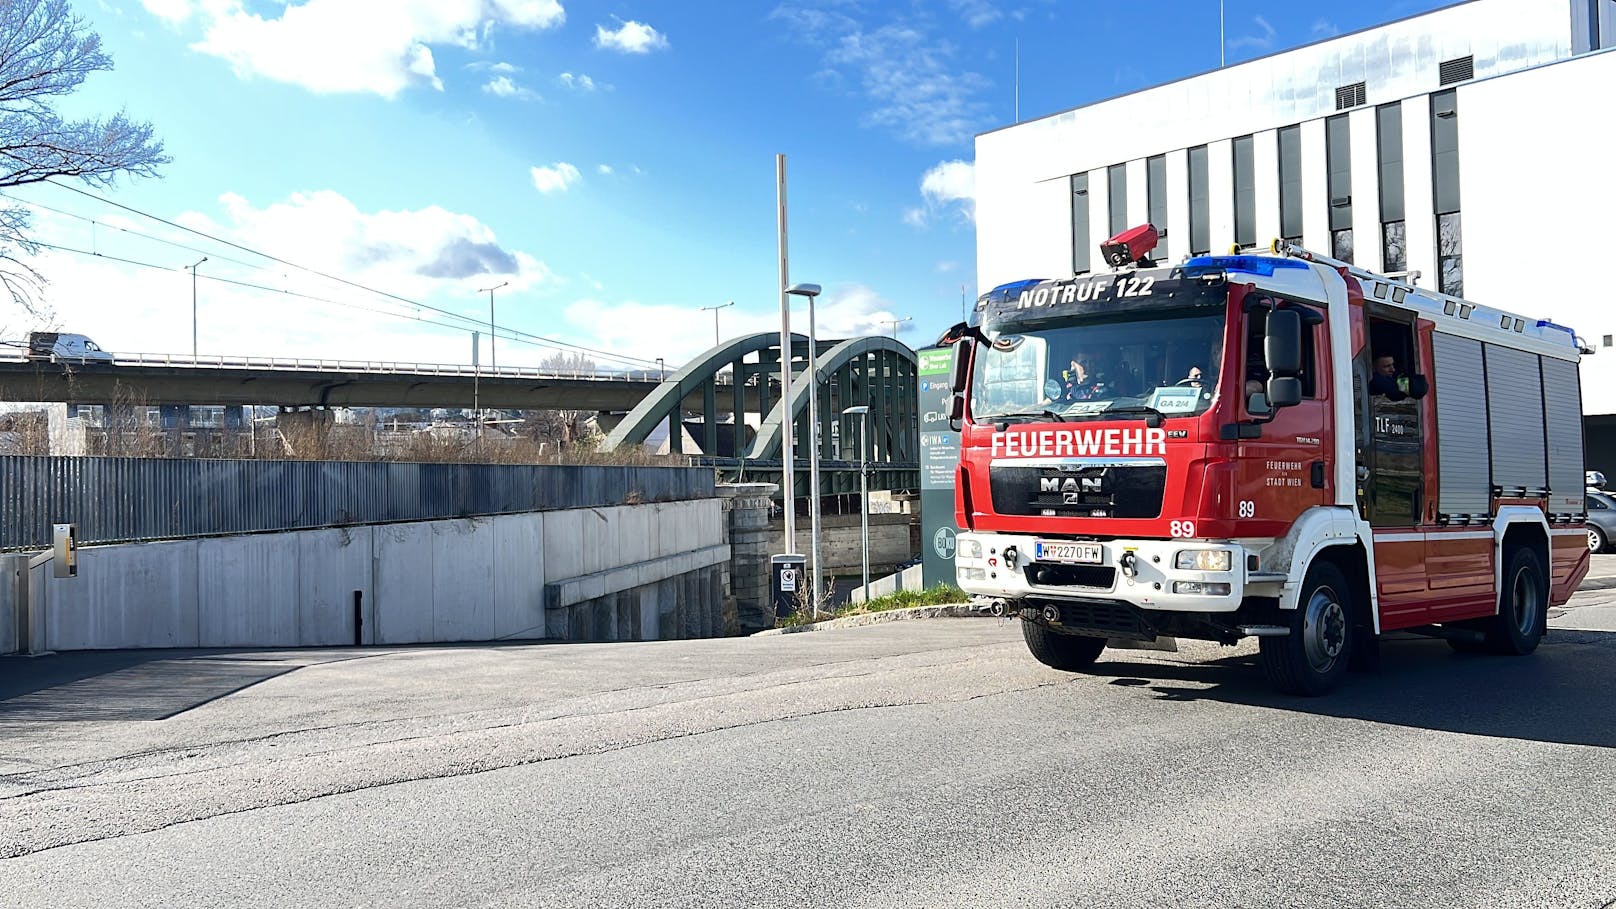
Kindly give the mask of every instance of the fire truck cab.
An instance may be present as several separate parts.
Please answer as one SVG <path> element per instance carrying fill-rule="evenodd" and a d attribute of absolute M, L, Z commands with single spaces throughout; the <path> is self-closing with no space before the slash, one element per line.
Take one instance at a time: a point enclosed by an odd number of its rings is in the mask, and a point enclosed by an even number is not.
<path fill-rule="evenodd" d="M 1078 671 L 1095 662 L 1109 639 L 1197 638 L 1229 644 L 1257 636 L 1264 673 L 1282 691 L 1316 696 L 1332 689 L 1349 666 L 1372 662 L 1380 633 L 1407 629 L 1446 638 L 1456 649 L 1530 654 L 1545 633 L 1546 609 L 1567 600 L 1588 570 L 1578 359 L 1584 348 L 1569 328 L 1434 292 L 1276 242 L 1269 255 L 1205 256 L 1154 268 L 1146 257 L 1154 233 L 1135 228 L 1101 247 L 1115 272 L 1003 285 L 980 297 L 971 321 L 952 328 L 944 340 L 957 344 L 953 417 L 963 436 L 956 490 L 958 584 L 991 610 L 1020 617 L 1031 654 L 1049 666 Z"/>

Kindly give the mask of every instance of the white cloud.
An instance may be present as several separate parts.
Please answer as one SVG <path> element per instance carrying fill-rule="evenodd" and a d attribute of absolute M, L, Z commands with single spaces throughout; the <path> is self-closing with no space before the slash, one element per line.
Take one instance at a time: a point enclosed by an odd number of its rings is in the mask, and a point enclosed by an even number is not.
<path fill-rule="evenodd" d="M 394 211 L 363 211 L 339 193 L 327 190 L 294 194 L 261 208 L 235 193 L 222 196 L 216 209 L 182 213 L 173 220 L 227 240 L 412 301 L 465 315 L 476 323 L 487 319 L 486 297 L 474 290 L 505 281 L 499 322 L 533 330 L 537 327 L 514 315 L 536 294 L 549 294 L 560 281 L 542 261 L 501 245 L 492 228 L 472 216 L 435 207 Z M 212 253 L 199 270 L 197 332 L 203 354 L 469 363 L 471 322 L 453 328 L 431 325 L 452 317 L 281 265 L 261 260 L 239 250 L 218 247 L 198 237 L 141 221 L 130 226 Z M 65 330 L 85 332 L 109 349 L 122 352 L 189 353 L 191 348 L 191 276 L 176 266 L 182 251 L 130 235 L 101 231 L 96 243 L 100 257 L 48 251 L 33 262 L 50 280 L 45 292 Z M 90 249 L 87 227 L 61 218 L 35 219 L 46 243 Z M 529 345 L 500 343 L 500 363 L 536 365 L 545 352 Z M 113 256 L 167 266 L 168 271 L 119 263 Z M 184 251 L 187 264 L 202 255 Z M 0 312 L 0 324 L 13 324 L 5 312 Z"/>
<path fill-rule="evenodd" d="M 1228 39 L 1227 47 L 1232 50 L 1244 50 L 1267 51 L 1273 48 L 1277 32 L 1261 15 L 1253 17 L 1253 22 L 1261 29 L 1261 34 L 1249 34 Z"/>
<path fill-rule="evenodd" d="M 655 50 L 664 49 L 670 46 L 667 38 L 650 25 L 634 20 L 627 21 L 614 17 L 618 24 L 617 29 L 609 29 L 602 25 L 597 25 L 594 41 L 596 47 L 632 54 L 645 54 Z"/>
<path fill-rule="evenodd" d="M 949 4 L 968 26 L 974 29 L 981 28 L 1001 18 L 1004 13 L 988 0 L 949 0 Z"/>
<path fill-rule="evenodd" d="M 475 61 L 466 65 L 467 69 L 474 71 L 483 71 L 501 74 L 514 74 L 522 72 L 522 67 L 506 62 Z"/>
<path fill-rule="evenodd" d="M 791 25 L 796 38 L 824 48 L 824 65 L 814 79 L 834 91 L 845 81 L 853 81 L 872 105 L 863 118 L 865 125 L 890 129 L 906 141 L 922 145 L 958 145 L 969 141 L 988 113 L 979 96 L 992 83 L 977 73 L 962 68 L 962 52 L 941 34 L 940 26 L 929 17 L 900 12 L 883 25 L 861 23 L 825 2 L 819 5 L 780 6 L 770 17 Z"/>
<path fill-rule="evenodd" d="M 536 166 L 531 169 L 531 175 L 534 186 L 540 192 L 546 194 L 566 190 L 581 179 L 581 174 L 575 166 L 566 162 L 558 162 L 549 166 Z"/>
<path fill-rule="evenodd" d="M 624 355 L 650 359 L 663 356 L 670 364 L 685 362 L 713 346 L 713 314 L 699 311 L 699 304 L 681 305 L 628 300 L 613 302 L 588 297 L 567 305 L 561 313 L 569 328 L 563 335 L 570 338 L 593 336 L 595 342 L 579 341 L 594 347 L 612 350 Z M 832 288 L 816 302 L 816 322 L 820 339 L 835 339 L 870 334 L 892 334 L 892 321 L 906 316 L 874 290 L 862 284 Z M 720 334 L 727 338 L 755 332 L 779 332 L 778 301 L 755 301 L 751 306 L 743 299 L 737 306 L 720 310 Z M 805 332 L 806 305 L 792 309 L 793 328 Z M 898 324 L 900 335 L 914 328 L 914 322 Z"/>
<path fill-rule="evenodd" d="M 1324 38 L 1333 37 L 1340 34 L 1340 28 L 1335 24 L 1326 19 L 1321 18 L 1314 21 L 1311 27 L 1311 33 L 1316 38 Z"/>
<path fill-rule="evenodd" d="M 183 23 L 192 14 L 192 0 L 142 0 L 142 4 L 147 11 L 153 15 L 174 24 Z"/>
<path fill-rule="evenodd" d="M 576 74 L 569 72 L 563 72 L 558 77 L 558 81 L 566 88 L 584 92 L 593 92 L 598 88 L 595 80 L 586 74 Z"/>
<path fill-rule="evenodd" d="M 603 176 L 610 176 L 614 174 L 614 168 L 608 164 L 602 163 L 597 165 L 596 169 L 597 173 Z"/>
<path fill-rule="evenodd" d="M 531 90 L 516 83 L 509 76 L 499 75 L 483 85 L 482 90 L 495 96 L 520 100 L 539 100 L 539 95 Z"/>
<path fill-rule="evenodd" d="M 974 221 L 974 167 L 972 163 L 956 159 L 939 163 L 926 171 L 919 182 L 924 208 L 912 208 L 905 211 L 903 222 L 914 227 L 923 227 L 929 223 L 931 214 L 952 210 L 966 221 Z"/>
<path fill-rule="evenodd" d="M 475 49 L 483 46 L 495 28 L 543 29 L 559 26 L 566 17 L 559 0 L 390 0 L 386 3 L 356 3 L 349 0 L 312 0 L 278 7 L 278 16 L 249 12 L 241 0 L 191 0 L 185 12 L 180 11 L 181 0 L 142 0 L 153 13 L 175 21 L 194 11 L 203 23 L 203 36 L 192 49 L 227 60 L 240 78 L 257 77 L 294 84 L 319 93 L 372 93 L 390 98 L 409 87 L 442 88 L 431 46 L 436 45 Z"/>

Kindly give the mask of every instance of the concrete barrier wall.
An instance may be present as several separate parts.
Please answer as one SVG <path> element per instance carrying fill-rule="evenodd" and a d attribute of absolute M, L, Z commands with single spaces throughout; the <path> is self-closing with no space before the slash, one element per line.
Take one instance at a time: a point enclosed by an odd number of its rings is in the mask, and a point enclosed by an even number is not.
<path fill-rule="evenodd" d="M 822 519 L 821 556 L 824 561 L 825 572 L 831 574 L 857 574 L 862 568 L 862 531 L 858 514 L 850 515 L 826 515 Z M 899 514 L 871 514 L 869 527 L 872 571 L 883 571 L 909 560 L 915 553 L 911 548 L 910 524 L 914 516 Z M 797 552 L 806 554 L 812 551 L 809 521 L 805 516 L 799 516 L 796 523 Z M 783 538 L 783 521 L 771 521 L 770 529 L 776 542 Z"/>
<path fill-rule="evenodd" d="M 923 588 L 923 566 L 916 565 L 894 574 L 870 582 L 870 595 L 871 599 L 903 590 L 918 590 Z M 860 586 L 852 590 L 849 596 L 849 602 L 864 602 L 863 588 Z"/>
<path fill-rule="evenodd" d="M 722 504 L 717 498 L 488 517 L 80 548 L 79 578 L 54 579 L 46 566 L 34 570 L 30 578 L 46 616 L 43 644 L 53 650 L 168 647 L 309 646 L 354 643 L 353 592 L 361 593 L 363 644 L 389 644 L 506 639 L 656 639 L 723 633 L 721 564 L 725 559 Z M 0 626 L 0 653 L 20 649 L 9 588 L 0 584 Z M 572 584 L 561 622 L 546 607 L 546 590 Z M 574 583 L 584 576 L 610 578 L 587 587 Z"/>

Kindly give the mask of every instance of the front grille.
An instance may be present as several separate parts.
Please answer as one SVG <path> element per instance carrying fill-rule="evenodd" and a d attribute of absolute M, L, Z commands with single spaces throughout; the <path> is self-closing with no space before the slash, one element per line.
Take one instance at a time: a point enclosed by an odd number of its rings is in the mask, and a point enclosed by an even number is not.
<path fill-rule="evenodd" d="M 1034 563 L 1027 566 L 1024 570 L 1028 583 L 1040 586 L 1060 586 L 1083 587 L 1110 590 L 1114 583 L 1116 568 L 1110 567 L 1039 563 Z"/>
<path fill-rule="evenodd" d="M 1157 636 L 1156 629 L 1149 624 L 1139 609 L 1127 603 L 1103 600 L 1079 600 L 1075 601 L 1038 601 L 1037 605 L 1022 609 L 1022 618 L 1043 623 L 1043 609 L 1053 607 L 1059 611 L 1059 620 L 1051 624 L 1068 633 L 1139 640 L 1151 640 Z"/>
<path fill-rule="evenodd" d="M 1166 477 L 1166 466 L 1093 466 L 1076 465 L 1069 467 L 994 467 L 989 470 L 993 512 L 1004 515 L 1075 517 L 1152 518 L 1160 516 Z"/>

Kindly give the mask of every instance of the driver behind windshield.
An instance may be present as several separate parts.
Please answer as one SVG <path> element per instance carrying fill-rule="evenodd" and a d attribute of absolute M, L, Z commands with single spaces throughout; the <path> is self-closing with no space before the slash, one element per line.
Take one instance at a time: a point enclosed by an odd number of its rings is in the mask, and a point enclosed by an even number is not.
<path fill-rule="evenodd" d="M 1061 373 L 1062 391 L 1060 400 L 1064 402 L 1085 401 L 1107 397 L 1107 383 L 1103 375 L 1089 368 L 1087 364 L 1095 362 L 1085 354 L 1078 354 L 1069 361 L 1069 367 Z"/>

